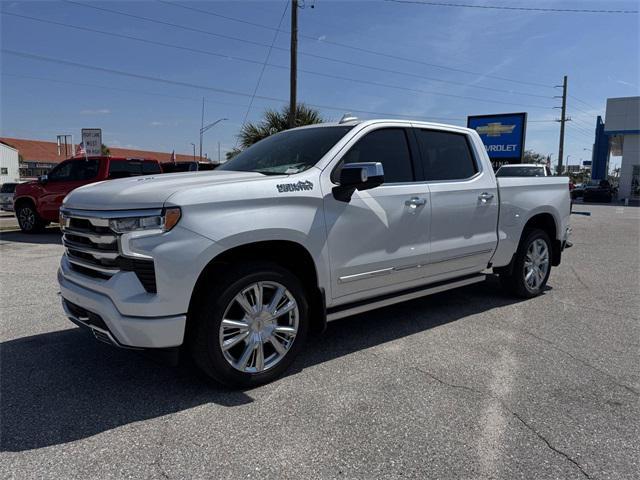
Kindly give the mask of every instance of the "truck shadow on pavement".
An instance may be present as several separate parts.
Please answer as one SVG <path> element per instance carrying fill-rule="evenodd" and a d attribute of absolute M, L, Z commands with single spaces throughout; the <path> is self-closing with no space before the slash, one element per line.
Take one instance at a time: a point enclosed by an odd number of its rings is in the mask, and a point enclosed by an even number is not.
<path fill-rule="evenodd" d="M 60 229 L 57 227 L 49 227 L 44 232 L 35 234 L 26 234 L 20 231 L 0 231 L 0 244 L 11 243 L 45 244 L 62 244 L 62 235 Z"/>
<path fill-rule="evenodd" d="M 175 413 L 208 403 L 213 403 L 230 408 L 252 402 L 251 391 L 234 391 L 206 381 L 190 367 L 171 368 L 154 362 L 132 351 L 116 349 L 93 340 L 88 332 L 75 328 L 11 340 L 0 344 L 0 362 L 3 370 L 0 378 L 1 412 L 0 451 L 18 452 L 76 441 L 131 423 Z M 493 278 L 487 282 L 382 309 L 331 323 L 324 335 L 311 340 L 288 375 L 294 375 L 309 367 L 358 351 L 417 333 L 485 311 L 514 303 L 519 300 L 504 295 Z"/>

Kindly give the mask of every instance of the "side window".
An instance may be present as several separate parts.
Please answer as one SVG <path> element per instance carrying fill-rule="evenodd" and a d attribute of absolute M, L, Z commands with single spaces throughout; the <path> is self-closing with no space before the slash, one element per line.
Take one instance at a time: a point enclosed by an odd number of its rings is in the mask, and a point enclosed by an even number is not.
<path fill-rule="evenodd" d="M 71 167 L 70 180 L 77 181 L 90 180 L 94 178 L 98 175 L 99 163 L 98 159 L 91 159 L 87 160 L 76 160 L 71 163 L 72 169 Z"/>
<path fill-rule="evenodd" d="M 48 175 L 48 181 L 66 181 L 71 180 L 72 165 L 72 161 L 67 161 L 62 163 L 50 171 Z"/>
<path fill-rule="evenodd" d="M 109 167 L 109 179 L 125 178 L 133 176 L 137 176 L 149 173 L 160 173 L 160 167 L 155 163 L 148 162 L 148 163 L 152 165 L 152 169 L 147 172 L 147 162 L 138 161 L 139 160 L 111 160 Z"/>
<path fill-rule="evenodd" d="M 342 164 L 364 162 L 381 162 L 384 169 L 384 183 L 414 182 L 414 175 L 408 143 L 404 128 L 385 128 L 368 133 L 353 146 L 345 155 L 342 160 Z M 340 166 L 334 173 L 334 180 L 339 179 Z"/>
<path fill-rule="evenodd" d="M 149 174 L 154 174 L 161 173 L 161 171 L 160 167 L 158 163 L 154 162 L 147 161 L 142 163 L 142 173 L 146 175 Z M 192 168 L 189 168 L 189 170 L 192 170 Z M 193 168 L 194 171 L 196 169 L 194 168 Z"/>
<path fill-rule="evenodd" d="M 131 171 L 127 162 L 123 160 L 110 160 L 109 165 L 109 169 L 108 178 L 110 179 L 125 178 L 131 176 Z"/>
<path fill-rule="evenodd" d="M 416 133 L 421 154 L 421 159 L 426 179 L 430 181 L 445 180 L 455 180 L 466 179 L 474 175 L 478 170 L 465 135 L 448 132 L 417 129 Z"/>

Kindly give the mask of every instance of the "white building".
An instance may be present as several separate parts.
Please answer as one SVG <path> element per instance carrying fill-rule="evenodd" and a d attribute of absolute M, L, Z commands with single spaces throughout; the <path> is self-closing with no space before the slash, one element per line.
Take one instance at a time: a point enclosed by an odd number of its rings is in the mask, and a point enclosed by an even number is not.
<path fill-rule="evenodd" d="M 622 157 L 620 171 L 618 197 L 624 199 L 640 196 L 640 96 L 635 97 L 611 98 L 607 99 L 606 114 L 604 132 L 609 138 L 610 154 Z"/>
<path fill-rule="evenodd" d="M 11 183 L 19 181 L 20 174 L 19 173 L 19 157 L 18 150 L 4 143 L 0 142 L 0 184 L 9 182 Z"/>

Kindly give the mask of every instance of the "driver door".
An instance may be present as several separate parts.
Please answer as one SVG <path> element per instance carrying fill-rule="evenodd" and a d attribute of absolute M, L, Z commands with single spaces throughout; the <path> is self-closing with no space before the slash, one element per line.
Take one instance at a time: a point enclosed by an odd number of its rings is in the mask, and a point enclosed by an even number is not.
<path fill-rule="evenodd" d="M 395 123 L 390 127 L 371 126 L 356 137 L 345 148 L 345 154 L 327 169 L 331 171 L 331 184 L 323 183 L 324 205 L 331 273 L 331 295 L 333 300 L 343 303 L 409 287 L 423 276 L 422 266 L 427 264 L 430 214 L 429 189 L 426 183 L 416 181 L 416 163 L 418 159 L 410 145 L 411 138 L 407 129 Z M 356 190 L 349 202 L 337 200 L 330 189 L 338 182 L 340 168 L 343 163 L 380 162 L 384 169 L 384 184 L 373 189 L 361 191 Z"/>
<path fill-rule="evenodd" d="M 86 184 L 97 177 L 99 164 L 98 159 L 75 159 L 63 162 L 49 173 L 47 181 L 42 186 L 42 194 L 40 200 L 40 215 L 47 220 L 57 222 L 59 214 L 59 209 L 66 195 L 74 189 Z"/>

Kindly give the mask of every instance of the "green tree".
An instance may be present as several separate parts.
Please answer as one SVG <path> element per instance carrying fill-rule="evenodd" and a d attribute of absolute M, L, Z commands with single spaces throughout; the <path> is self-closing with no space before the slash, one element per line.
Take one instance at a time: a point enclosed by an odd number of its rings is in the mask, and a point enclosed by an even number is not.
<path fill-rule="evenodd" d="M 238 136 L 241 149 L 245 149 L 257 142 L 271 135 L 288 129 L 289 107 L 285 106 L 279 111 L 271 109 L 266 110 L 261 121 L 257 123 L 247 123 L 243 125 Z M 320 123 L 324 121 L 321 115 L 318 111 L 303 104 L 298 104 L 296 108 L 295 123 L 295 127 Z M 227 159 L 231 158 L 240 152 L 234 150 L 227 153 Z"/>
<path fill-rule="evenodd" d="M 235 148 L 235 147 L 231 150 L 226 152 L 225 154 L 226 160 L 229 160 L 233 158 L 242 151 L 239 148 Z"/>
<path fill-rule="evenodd" d="M 104 144 L 102 144 L 101 147 L 101 154 L 104 156 L 110 156 L 110 151 L 109 147 L 108 147 Z"/>
<path fill-rule="evenodd" d="M 547 160 L 547 156 L 543 154 L 536 152 L 532 150 L 525 150 L 523 159 L 523 163 L 546 164 Z"/>

